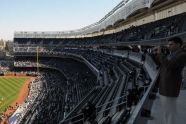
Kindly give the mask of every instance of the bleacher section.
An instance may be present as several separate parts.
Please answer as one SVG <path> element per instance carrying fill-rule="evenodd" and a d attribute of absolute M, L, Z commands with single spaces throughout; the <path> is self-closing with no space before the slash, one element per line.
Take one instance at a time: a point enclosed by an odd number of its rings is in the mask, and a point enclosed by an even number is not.
<path fill-rule="evenodd" d="M 18 52 L 19 55 L 16 54 L 14 63 L 15 67 L 37 67 L 38 64 L 41 67 L 48 67 L 57 69 L 64 73 L 67 79 L 72 78 L 74 82 L 80 82 L 78 83 L 85 86 L 82 87 L 87 87 L 85 91 L 77 85 L 73 86 L 73 83 L 70 83 L 68 90 L 68 92 L 73 92 L 79 89 L 78 95 L 80 94 L 81 97 L 75 95 L 77 94 L 69 93 L 73 96 L 72 100 L 74 104 L 70 106 L 76 107 L 78 106 L 78 109 L 69 109 L 72 110 L 68 116 L 64 119 L 72 121 L 76 115 L 81 115 L 83 109 L 86 102 L 88 101 L 95 105 L 96 111 L 96 120 L 99 122 L 104 122 L 108 115 L 110 115 L 114 118 L 120 115 L 117 113 L 129 112 L 132 106 L 137 104 L 137 103 L 143 95 L 145 90 L 144 87 L 149 80 L 149 77 L 143 77 L 144 73 L 143 68 L 140 63 L 136 63 L 131 60 L 122 57 L 106 54 L 102 52 L 90 50 L 76 49 L 55 49 L 50 53 L 49 51 L 41 53 L 40 54 L 39 60 L 37 65 L 36 52 L 32 51 L 34 49 L 24 49 L 25 53 L 22 48 L 21 51 L 23 52 Z M 99 70 L 99 76 L 97 84 L 93 80 L 92 75 L 88 76 L 88 72 L 85 79 L 83 72 L 87 72 L 84 69 L 81 73 L 82 68 L 78 62 L 70 60 L 64 58 L 64 53 L 71 54 L 75 54 L 83 57 Z M 87 100 L 81 101 L 85 93 L 86 95 L 90 89 L 93 89 L 93 93 L 86 99 Z M 83 104 L 77 105 L 80 101 L 84 103 Z M 84 116 L 83 120 L 90 119 Z M 74 121 L 81 120 L 81 117 L 77 119 Z M 133 97 L 137 94 L 140 96 Z M 135 93 L 138 89 L 140 91 Z M 88 81 L 90 83 L 84 83 Z M 76 98 L 79 100 L 74 100 Z M 125 121 L 128 119 L 127 117 Z M 88 80 L 81 80 L 86 79 Z"/>

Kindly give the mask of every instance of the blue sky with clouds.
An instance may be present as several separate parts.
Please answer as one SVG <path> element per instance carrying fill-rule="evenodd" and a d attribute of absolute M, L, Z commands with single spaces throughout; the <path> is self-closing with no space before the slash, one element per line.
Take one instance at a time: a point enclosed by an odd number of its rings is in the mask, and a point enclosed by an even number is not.
<path fill-rule="evenodd" d="M 0 39 L 2 38 L 8 40 L 12 40 L 14 31 L 63 31 L 81 28 L 96 22 L 100 20 L 103 17 L 110 11 L 120 2 L 123 0 L 0 0 Z"/>

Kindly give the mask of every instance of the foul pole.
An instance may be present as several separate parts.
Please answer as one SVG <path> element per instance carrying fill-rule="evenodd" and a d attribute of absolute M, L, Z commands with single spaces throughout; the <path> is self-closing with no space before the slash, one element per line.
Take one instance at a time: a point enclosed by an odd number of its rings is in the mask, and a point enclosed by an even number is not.
<path fill-rule="evenodd" d="M 39 75 L 39 47 L 37 45 L 37 72 Z"/>

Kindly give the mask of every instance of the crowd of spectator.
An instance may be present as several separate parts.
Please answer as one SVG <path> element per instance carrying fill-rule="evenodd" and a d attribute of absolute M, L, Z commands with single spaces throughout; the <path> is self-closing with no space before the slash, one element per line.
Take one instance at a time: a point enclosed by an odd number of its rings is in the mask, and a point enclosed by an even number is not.
<path fill-rule="evenodd" d="M 9 72 L 12 67 L 13 69 L 13 63 L 14 62 L 10 61 L 1 60 L 0 63 L 0 71 L 1 75 L 3 73 L 8 73 Z"/>
<path fill-rule="evenodd" d="M 58 118 L 54 118 L 53 115 L 48 115 L 46 116 L 51 116 L 50 121 L 46 120 L 49 124 L 49 122 L 53 123 L 53 122 L 57 123 L 58 122 L 68 115 L 68 114 L 82 99 L 96 84 L 96 79 L 95 77 L 89 69 L 81 63 L 73 60 L 63 60 L 59 58 L 43 58 L 38 61 L 47 67 L 48 67 L 56 69 L 62 72 L 62 71 L 64 72 L 60 74 L 66 74 L 62 76 L 58 76 L 54 70 L 49 70 L 52 71 L 48 73 L 47 76 L 41 76 L 44 78 L 40 79 L 48 82 L 45 82 L 48 86 L 43 92 L 43 94 L 49 94 L 48 95 L 46 99 L 41 99 L 38 101 L 43 101 L 41 106 L 49 106 L 51 105 L 48 105 L 53 103 L 51 102 L 47 102 L 49 103 L 46 105 L 45 101 L 51 98 L 56 98 L 55 102 L 49 109 L 44 111 L 43 113 L 47 113 L 53 109 L 57 107 L 56 111 L 60 111 L 59 116 Z M 17 57 L 15 64 L 16 65 L 17 63 L 17 67 L 28 67 L 27 64 L 32 65 L 31 67 L 36 67 L 36 61 L 34 64 L 34 59 L 32 58 L 26 57 L 28 58 L 18 58 L 23 61 L 17 61 L 18 59 Z M 45 120 L 39 119 L 41 117 L 38 115 L 39 117 L 36 118 L 38 118 L 36 122 L 40 120 L 41 122 L 45 121 Z M 55 97 L 60 97 L 62 101 L 61 102 L 56 101 L 58 99 Z M 65 79 L 65 80 L 61 85 L 57 82 L 61 82 L 61 81 Z M 26 120 L 22 119 L 24 121 L 29 120 L 29 122 L 32 122 L 32 118 L 30 121 L 27 117 Z M 42 108 L 44 110 L 44 107 L 39 109 L 41 112 Z M 47 93 L 44 92 L 47 89 Z M 54 95 L 50 97 L 50 94 Z M 32 112 L 28 112 L 32 114 L 34 113 Z M 37 110 L 35 114 L 35 117 L 37 112 Z M 25 60 L 27 61 L 25 63 L 24 60 Z M 58 88 L 63 88 L 61 89 Z M 58 92 L 55 91 L 60 91 Z M 64 94 L 62 95 L 59 94 Z"/>
<path fill-rule="evenodd" d="M 68 104 L 63 105 L 64 112 L 62 116 L 65 118 L 72 109 L 76 106 L 78 102 L 80 102 L 84 95 L 80 98 L 78 94 L 87 94 L 93 87 L 98 85 L 101 86 L 89 99 L 90 102 L 95 105 L 96 109 L 96 119 L 98 120 L 103 117 L 122 109 L 123 108 L 128 109 L 125 107 L 131 107 L 131 105 L 137 104 L 138 100 L 143 96 L 143 92 L 137 92 L 140 94 L 135 99 L 131 97 L 124 97 L 128 95 L 127 94 L 131 95 L 143 87 L 147 81 L 150 81 L 148 75 L 145 75 L 141 64 L 130 61 L 128 59 L 108 54 L 98 51 L 79 49 L 58 49 L 56 48 L 51 51 L 47 49 L 40 53 L 39 62 L 38 60 L 39 66 L 49 67 L 61 70 L 69 80 L 66 83 L 66 88 L 68 92 L 64 96 Z M 84 70 L 77 61 L 73 61 L 68 59 L 59 58 L 65 54 L 74 54 L 82 57 L 86 59 L 92 65 L 99 70 L 99 74 L 98 82 L 93 82 L 90 80 L 93 80 L 92 75 L 88 76 L 90 72 Z M 37 65 L 36 57 L 31 55 L 36 55 L 36 52 L 29 52 L 26 48 L 25 50 L 17 54 L 21 54 L 28 55 L 23 58 L 22 56 L 16 56 L 14 64 L 18 67 L 36 67 Z M 73 83 L 78 81 L 82 86 L 75 85 Z M 70 112 L 73 113 L 72 115 L 80 113 L 82 111 Z M 85 86 L 89 90 L 82 90 Z M 126 98 L 130 103 L 126 104 Z M 118 106 L 113 110 L 112 106 Z M 82 93 L 77 93 L 78 89 Z M 88 81 L 88 79 L 89 84 L 83 83 Z M 79 66 L 79 68 L 76 67 Z"/>

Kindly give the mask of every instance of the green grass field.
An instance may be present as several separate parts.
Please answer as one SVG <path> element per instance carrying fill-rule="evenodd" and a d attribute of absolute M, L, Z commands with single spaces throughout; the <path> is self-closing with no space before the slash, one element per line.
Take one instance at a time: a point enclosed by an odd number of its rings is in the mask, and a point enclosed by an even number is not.
<path fill-rule="evenodd" d="M 0 77 L 0 113 L 4 111 L 7 106 L 11 105 L 11 104 L 18 96 L 19 91 L 25 81 L 26 80 L 29 78 L 23 77 L 19 77 L 21 78 L 15 77 L 17 78 L 11 77 Z"/>

